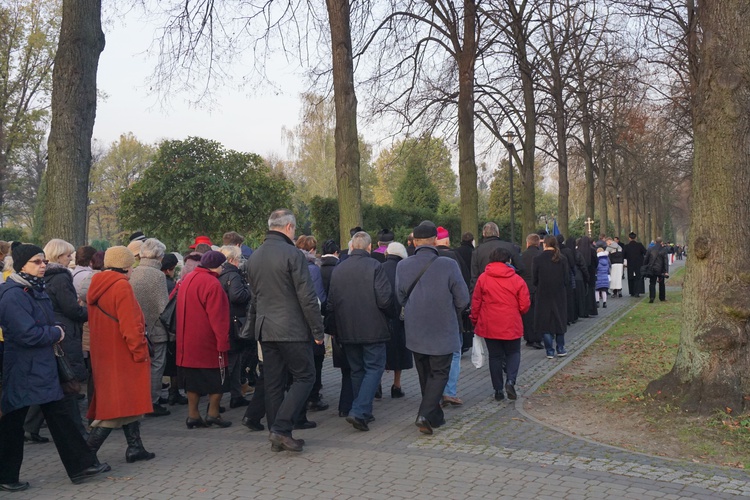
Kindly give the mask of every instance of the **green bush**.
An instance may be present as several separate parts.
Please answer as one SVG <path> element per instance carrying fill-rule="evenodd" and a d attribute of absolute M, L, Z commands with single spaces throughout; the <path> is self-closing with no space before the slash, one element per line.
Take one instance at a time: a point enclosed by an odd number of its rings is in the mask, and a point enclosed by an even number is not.
<path fill-rule="evenodd" d="M 0 240 L 5 241 L 22 241 L 24 242 L 28 240 L 28 235 L 23 229 L 14 227 L 9 228 L 5 227 L 0 229 Z"/>

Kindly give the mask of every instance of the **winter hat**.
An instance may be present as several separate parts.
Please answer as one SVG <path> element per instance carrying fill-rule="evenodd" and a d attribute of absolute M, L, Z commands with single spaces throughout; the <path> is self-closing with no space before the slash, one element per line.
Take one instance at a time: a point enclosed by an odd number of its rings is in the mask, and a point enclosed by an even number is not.
<path fill-rule="evenodd" d="M 395 237 L 394 233 L 390 230 L 386 228 L 384 228 L 377 234 L 378 242 L 388 243 L 394 241 Z"/>
<path fill-rule="evenodd" d="M 124 246 L 113 246 L 106 250 L 104 258 L 104 268 L 126 269 L 133 266 L 135 262 L 135 258 L 131 250 Z"/>
<path fill-rule="evenodd" d="M 406 249 L 403 244 L 397 242 L 393 242 L 388 245 L 386 252 L 389 255 L 395 255 L 400 257 L 405 260 L 408 256 Z"/>
<path fill-rule="evenodd" d="M 30 259 L 39 254 L 44 254 L 43 249 L 35 245 L 29 244 L 19 244 L 12 251 L 13 266 L 14 270 L 18 273 Z"/>
<path fill-rule="evenodd" d="M 127 249 L 135 256 L 139 256 L 140 254 L 141 247 L 143 244 L 143 240 L 133 240 L 127 245 Z"/>
<path fill-rule="evenodd" d="M 416 239 L 425 239 L 435 237 L 437 236 L 437 228 L 433 222 L 426 219 L 413 229 L 413 237 Z"/>
<path fill-rule="evenodd" d="M 206 244 L 210 246 L 214 245 L 213 244 L 208 236 L 197 236 L 195 239 L 194 243 L 190 246 L 189 247 L 190 249 L 194 249 L 200 244 Z"/>
<path fill-rule="evenodd" d="M 131 242 L 137 240 L 141 241 L 145 241 L 147 239 L 143 232 L 139 231 L 136 231 L 130 235 L 129 240 Z"/>
<path fill-rule="evenodd" d="M 442 239 L 449 238 L 449 231 L 445 228 L 441 226 L 437 226 L 437 239 Z"/>
<path fill-rule="evenodd" d="M 356 226 L 356 227 L 350 229 L 350 236 L 352 237 L 358 232 L 364 231 L 363 230 L 360 226 Z"/>
<path fill-rule="evenodd" d="M 226 257 L 220 252 L 211 250 L 213 251 L 206 252 L 201 258 L 200 263 L 201 266 L 210 269 L 214 269 L 219 267 L 226 261 Z"/>

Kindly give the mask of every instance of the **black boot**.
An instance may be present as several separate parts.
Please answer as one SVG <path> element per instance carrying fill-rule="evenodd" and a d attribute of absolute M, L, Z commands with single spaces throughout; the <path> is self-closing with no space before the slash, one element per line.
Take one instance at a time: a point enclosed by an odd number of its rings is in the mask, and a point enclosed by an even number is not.
<path fill-rule="evenodd" d="M 136 421 L 123 426 L 123 430 L 125 435 L 128 446 L 126 453 L 126 460 L 129 464 L 139 460 L 149 460 L 154 458 L 155 454 L 147 451 L 144 447 L 140 435 L 140 421 Z"/>
<path fill-rule="evenodd" d="M 113 430 L 111 428 L 97 427 L 92 427 L 87 442 L 88 447 L 96 454 L 104 442 Z"/>

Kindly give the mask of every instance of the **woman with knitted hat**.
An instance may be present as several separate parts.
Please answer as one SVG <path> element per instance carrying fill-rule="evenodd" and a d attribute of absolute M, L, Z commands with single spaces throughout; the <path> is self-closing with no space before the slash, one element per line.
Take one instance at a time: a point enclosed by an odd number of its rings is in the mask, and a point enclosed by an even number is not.
<path fill-rule="evenodd" d="M 95 390 L 87 415 L 92 422 L 88 445 L 94 452 L 98 450 L 114 428 L 122 428 L 127 441 L 126 462 L 152 459 L 156 455 L 145 450 L 140 435 L 140 420 L 144 415 L 153 411 L 151 396 L 151 362 L 146 338 L 144 317 L 129 281 L 135 259 L 131 251 L 122 245 L 108 248 L 104 257 L 104 271 L 93 276 L 87 296 L 91 336 L 90 341 L 90 351 Z"/>
<path fill-rule="evenodd" d="M 0 325 L 4 330 L 5 348 L 4 384 L 0 408 L 0 491 L 20 491 L 28 488 L 30 483 L 18 481 L 23 458 L 24 440 L 23 424 L 30 405 L 40 405 L 59 454 L 71 481 L 78 483 L 92 476 L 111 470 L 107 464 L 99 464 L 94 453 L 87 447 L 86 442 L 77 429 L 63 400 L 54 349 L 66 335 L 64 329 L 56 324 L 51 302 L 45 290 L 44 276 L 47 264 L 43 250 L 37 246 L 21 244 L 12 251 L 14 272 L 10 275 L 7 283 L 0 288 Z"/>

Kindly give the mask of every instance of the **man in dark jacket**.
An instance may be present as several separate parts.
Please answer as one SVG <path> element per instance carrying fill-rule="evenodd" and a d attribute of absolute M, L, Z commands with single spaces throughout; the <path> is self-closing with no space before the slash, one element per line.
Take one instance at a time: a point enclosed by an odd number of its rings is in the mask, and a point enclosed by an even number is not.
<path fill-rule="evenodd" d="M 469 293 L 458 266 L 453 259 L 439 256 L 435 243 L 438 229 L 431 221 L 423 221 L 414 231 L 415 255 L 399 262 L 396 271 L 396 286 L 397 300 L 403 306 L 406 336 L 406 346 L 413 354 L 419 377 L 422 394 L 422 400 L 415 423 L 423 434 L 432 434 L 433 428 L 444 424 L 444 415 L 440 404 L 442 395 L 448 379 L 453 353 L 460 349 L 461 340 L 459 334 L 458 315 L 469 303 Z"/>
<path fill-rule="evenodd" d="M 303 443 L 292 437 L 293 421 L 305 405 L 315 380 L 312 343 L 322 344 L 324 337 L 322 316 L 305 257 L 293 244 L 297 220 L 290 210 L 278 209 L 270 215 L 268 222 L 269 229 L 264 242 L 249 258 L 248 277 L 252 289 L 249 321 L 254 325 L 256 339 L 260 341 L 264 360 L 265 394 L 267 417 L 270 433 L 269 439 L 274 450 L 302 451 Z M 293 381 L 286 395 L 284 391 L 287 379 L 287 371 L 292 375 Z"/>
<path fill-rule="evenodd" d="M 543 349 L 542 336 L 537 334 L 534 328 L 534 310 L 535 304 L 534 300 L 536 287 L 533 283 L 533 276 L 532 271 L 534 258 L 542 252 L 539 247 L 540 243 L 540 238 L 538 234 L 532 233 L 527 236 L 526 241 L 527 248 L 521 255 L 521 261 L 523 264 L 523 272 L 519 273 L 527 284 L 531 302 L 530 308 L 522 317 L 524 329 L 524 337 L 527 346 L 537 349 Z"/>
<path fill-rule="evenodd" d="M 352 239 L 352 249 L 346 261 L 337 266 L 332 274 L 327 304 L 328 313 L 333 315 L 337 340 L 343 347 L 351 369 L 351 377 L 354 399 L 346 420 L 360 431 L 369 431 L 368 423 L 374 419 L 372 413 L 374 397 L 385 369 L 386 357 L 386 343 L 390 337 L 385 311 L 390 307 L 393 299 L 390 283 L 379 262 L 370 257 L 371 237 L 363 231 L 355 234 Z"/>
<path fill-rule="evenodd" d="M 508 250 L 511 255 L 511 264 L 515 267 L 517 274 L 523 274 L 525 268 L 518 250 L 512 243 L 505 241 L 499 239 L 499 227 L 493 222 L 487 222 L 482 229 L 483 243 L 474 250 L 471 262 L 471 289 L 472 291 L 480 274 L 481 275 L 489 262 L 490 255 L 495 248 L 502 247 Z"/>
<path fill-rule="evenodd" d="M 627 270 L 628 288 L 630 296 L 635 297 L 639 297 L 644 290 L 643 281 L 643 277 L 640 273 L 640 269 L 643 264 L 646 248 L 640 242 L 636 241 L 637 235 L 632 231 L 629 235 L 629 242 L 623 248 L 623 253 L 624 257 L 627 262 Z"/>
<path fill-rule="evenodd" d="M 661 237 L 657 237 L 655 241 L 655 245 L 648 250 L 644 262 L 644 266 L 648 267 L 649 271 L 648 275 L 649 279 L 649 303 L 653 303 L 656 295 L 656 284 L 659 283 L 659 301 L 666 301 L 665 292 L 665 279 L 668 278 L 669 264 L 668 249 L 664 245 Z"/>

